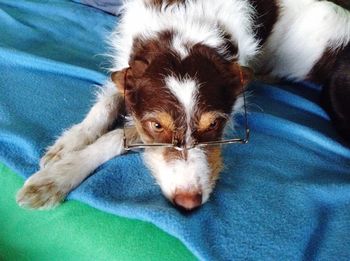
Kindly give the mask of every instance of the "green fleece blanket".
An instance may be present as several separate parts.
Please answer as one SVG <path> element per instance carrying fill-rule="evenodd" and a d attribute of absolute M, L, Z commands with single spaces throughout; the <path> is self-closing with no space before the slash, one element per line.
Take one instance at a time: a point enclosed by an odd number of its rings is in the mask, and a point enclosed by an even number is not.
<path fill-rule="evenodd" d="M 153 225 L 145 222 L 123 218 L 102 212 L 77 201 L 72 200 L 67 202 L 57 209 L 50 211 L 32 211 L 19 208 L 16 204 L 14 195 L 23 184 L 23 179 L 0 162 L 0 182 L 1 186 L 0 209 L 0 260 L 14 260 L 18 261 L 27 260 L 61 260 L 67 261 L 72 260 L 156 260 L 194 260 L 193 256 L 183 245 L 180 241 L 157 228 Z"/>

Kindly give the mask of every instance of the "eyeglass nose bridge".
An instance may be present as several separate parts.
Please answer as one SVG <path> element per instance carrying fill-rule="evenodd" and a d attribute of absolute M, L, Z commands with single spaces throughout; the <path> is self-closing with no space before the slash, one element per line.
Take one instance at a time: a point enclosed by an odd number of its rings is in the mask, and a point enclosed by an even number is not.
<path fill-rule="evenodd" d="M 185 145 L 178 145 L 181 143 L 176 139 L 174 139 L 173 142 L 173 148 L 177 150 L 178 151 L 186 151 L 191 150 L 195 148 L 197 146 L 198 142 L 194 141 L 191 142 L 189 147 L 186 142 Z"/>
<path fill-rule="evenodd" d="M 193 143 L 189 146 L 181 146 L 175 145 L 172 147 L 178 151 L 186 151 L 191 150 L 195 148 L 196 148 L 196 144 L 194 143 Z"/>

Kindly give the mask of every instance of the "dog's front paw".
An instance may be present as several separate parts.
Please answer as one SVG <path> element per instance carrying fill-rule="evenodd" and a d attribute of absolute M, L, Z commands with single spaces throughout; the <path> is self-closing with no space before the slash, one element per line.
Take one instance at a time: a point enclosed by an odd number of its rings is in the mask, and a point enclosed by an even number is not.
<path fill-rule="evenodd" d="M 54 146 L 49 147 L 47 151 L 44 155 L 40 160 L 40 166 L 41 168 L 45 168 L 49 163 L 53 163 L 61 159 L 64 153 L 64 148 L 65 148 L 64 144 L 59 144 L 60 143 L 56 144 L 52 145 Z"/>
<path fill-rule="evenodd" d="M 69 130 L 64 133 L 53 145 L 49 147 L 44 155 L 40 160 L 40 166 L 42 169 L 51 165 L 59 161 L 67 154 L 71 152 L 81 150 L 86 146 L 91 143 L 88 135 L 84 132 L 82 126 L 76 125 Z"/>
<path fill-rule="evenodd" d="M 53 208 L 63 201 L 65 197 L 68 192 L 67 188 L 56 179 L 52 177 L 46 175 L 41 170 L 30 178 L 18 192 L 16 198 L 17 202 L 21 207 L 39 209 L 48 209 Z"/>

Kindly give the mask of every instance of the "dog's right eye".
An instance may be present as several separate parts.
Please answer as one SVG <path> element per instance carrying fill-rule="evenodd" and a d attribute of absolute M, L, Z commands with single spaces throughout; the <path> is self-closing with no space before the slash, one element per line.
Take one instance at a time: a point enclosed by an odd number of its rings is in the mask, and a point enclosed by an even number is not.
<path fill-rule="evenodd" d="M 149 123 L 150 125 L 151 130 L 158 133 L 163 132 L 164 128 L 163 127 L 160 123 L 152 121 L 152 122 Z"/>
<path fill-rule="evenodd" d="M 213 122 L 211 122 L 207 130 L 209 131 L 212 130 L 216 130 L 218 128 L 219 122 L 216 118 Z"/>

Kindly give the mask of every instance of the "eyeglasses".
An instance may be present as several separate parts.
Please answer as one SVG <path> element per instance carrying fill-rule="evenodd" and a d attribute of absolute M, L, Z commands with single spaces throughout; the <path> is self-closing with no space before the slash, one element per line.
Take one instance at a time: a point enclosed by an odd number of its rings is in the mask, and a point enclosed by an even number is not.
<path fill-rule="evenodd" d="M 174 137 L 177 135 L 173 135 L 172 143 L 148 143 L 150 144 L 142 143 L 129 143 L 126 136 L 126 125 L 127 119 L 126 110 L 124 107 L 124 112 L 122 116 L 124 121 L 123 124 L 123 140 L 124 150 L 128 151 L 129 150 L 133 150 L 151 148 L 156 148 L 160 147 L 173 148 L 179 151 L 189 150 L 194 148 L 210 146 L 215 146 L 229 144 L 245 144 L 249 142 L 250 130 L 248 125 L 248 121 L 246 103 L 246 99 L 244 87 L 244 78 L 243 73 L 241 67 L 239 67 L 240 79 L 241 86 L 242 90 L 243 101 L 244 117 L 244 124 L 245 132 L 244 137 L 240 138 L 232 138 L 215 141 L 199 142 L 195 141 L 188 145 L 187 144 L 183 145 L 178 145 L 181 143 Z M 124 106 L 126 107 L 125 99 L 126 93 L 124 93 Z"/>

